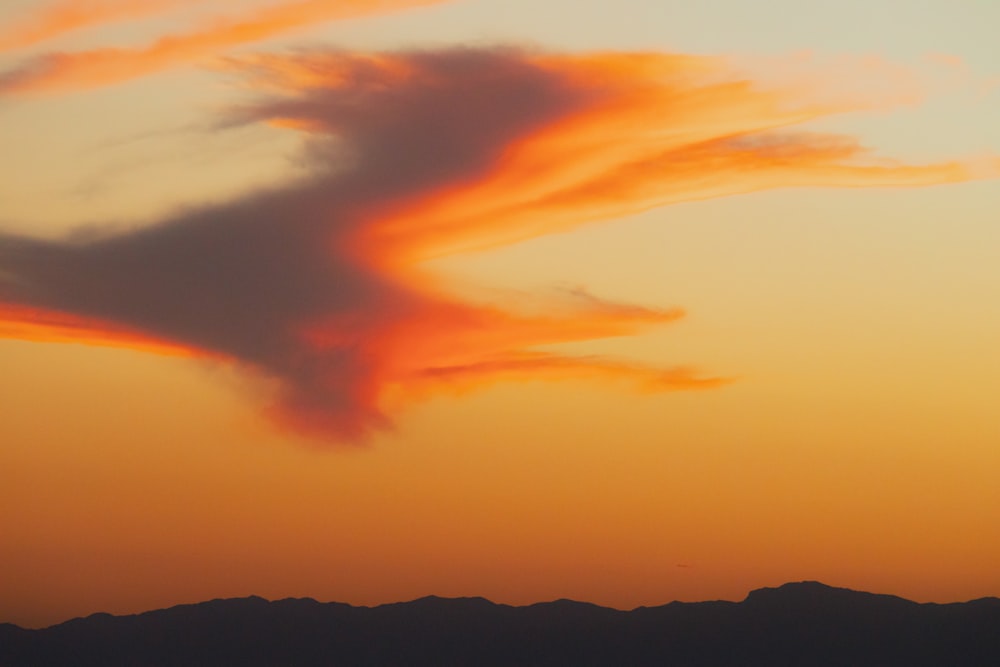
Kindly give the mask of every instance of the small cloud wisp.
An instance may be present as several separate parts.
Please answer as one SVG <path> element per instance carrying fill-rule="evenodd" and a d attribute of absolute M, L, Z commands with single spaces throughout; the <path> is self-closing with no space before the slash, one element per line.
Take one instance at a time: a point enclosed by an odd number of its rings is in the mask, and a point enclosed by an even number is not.
<path fill-rule="evenodd" d="M 6 95 L 85 90 L 118 84 L 186 64 L 213 57 L 232 48 L 279 36 L 294 30 L 330 22 L 380 14 L 433 4 L 444 0 L 282 0 L 276 4 L 249 7 L 246 14 L 212 19 L 186 32 L 165 35 L 148 44 L 136 47 L 102 48 L 80 51 L 54 51 L 32 57 L 18 67 L 0 74 L 0 95 Z M 0 52 L 27 47 L 77 29 L 136 18 L 196 4 L 193 0 L 111 0 L 85 2 L 70 0 L 51 6 L 5 31 L 0 32 Z M 232 0 L 224 0 L 223 5 L 239 6 Z"/>

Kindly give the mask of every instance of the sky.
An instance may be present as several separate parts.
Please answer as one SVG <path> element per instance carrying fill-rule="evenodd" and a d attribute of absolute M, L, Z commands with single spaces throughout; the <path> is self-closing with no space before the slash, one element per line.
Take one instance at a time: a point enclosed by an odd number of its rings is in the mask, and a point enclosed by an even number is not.
<path fill-rule="evenodd" d="M 434 596 L 481 596 L 512 605 L 567 597 L 625 609 L 677 600 L 742 599 L 750 589 L 804 579 L 938 603 L 1000 595 L 1000 427 L 994 401 L 1000 390 L 1000 229 L 1000 50 L 993 35 L 1000 8 L 993 0 L 706 1 L 347 0 L 6 0 L 0 10 L 0 526 L 0 620 L 36 628 L 94 612 L 127 613 L 226 596 L 307 597 L 368 605 Z"/>

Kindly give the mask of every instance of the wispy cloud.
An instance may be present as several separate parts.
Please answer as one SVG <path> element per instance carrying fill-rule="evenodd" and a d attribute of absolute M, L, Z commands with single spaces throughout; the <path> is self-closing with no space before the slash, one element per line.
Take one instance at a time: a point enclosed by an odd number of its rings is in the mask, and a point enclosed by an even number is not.
<path fill-rule="evenodd" d="M 650 391 L 714 387 L 723 382 L 684 368 L 660 368 L 614 359 L 561 355 L 542 346 L 630 334 L 677 320 L 683 312 L 607 302 L 582 291 L 474 302 L 425 269 L 428 258 L 514 242 L 675 202 L 785 186 L 915 186 L 966 180 L 978 174 L 962 162 L 911 166 L 872 157 L 851 139 L 782 129 L 830 114 L 871 105 L 865 98 L 810 100 L 799 88 L 763 87 L 734 74 L 722 60 L 661 54 L 556 55 L 503 49 L 455 50 L 374 55 L 318 53 L 230 61 L 269 95 L 239 109 L 230 123 L 267 122 L 307 132 L 312 176 L 297 184 L 177 216 L 147 228 L 88 241 L 52 242 L 0 235 L 0 316 L 8 321 L 0 334 L 40 337 L 47 331 L 129 345 L 135 341 L 228 360 L 273 380 L 276 393 L 270 413 L 281 425 L 335 441 L 356 440 L 391 423 L 392 412 L 408 402 L 441 391 L 462 391 L 491 382 L 531 378 L 615 380 Z"/>
<path fill-rule="evenodd" d="M 223 53 L 226 49 L 267 39 L 307 26 L 433 4 L 444 0 L 287 0 L 278 4 L 253 7 L 242 15 L 214 19 L 186 32 L 166 35 L 149 44 L 134 48 L 104 48 L 73 52 L 50 52 L 30 59 L 21 65 L 0 75 L 0 94 L 33 93 L 91 89 L 120 83 Z M 146 3 L 109 1 L 92 3 L 62 3 L 49 8 L 33 18 L 25 19 L 22 25 L 0 34 L 0 50 L 29 45 L 78 28 L 110 21 L 136 17 L 191 3 L 186 0 L 156 0 Z"/>
<path fill-rule="evenodd" d="M 46 4 L 38 2 L 41 6 L 0 28 L 0 52 L 21 49 L 62 36 L 67 33 L 85 28 L 150 16 L 173 9 L 193 6 L 205 0 L 62 0 Z"/>

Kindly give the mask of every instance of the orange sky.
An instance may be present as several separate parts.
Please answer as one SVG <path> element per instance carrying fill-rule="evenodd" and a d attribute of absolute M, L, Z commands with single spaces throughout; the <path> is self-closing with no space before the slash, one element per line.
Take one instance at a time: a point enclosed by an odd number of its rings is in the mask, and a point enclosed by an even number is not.
<path fill-rule="evenodd" d="M 962 120 L 944 114 L 899 142 L 908 114 L 944 98 L 995 104 L 995 87 L 957 56 L 912 66 L 886 55 L 771 59 L 596 46 L 571 53 L 539 46 L 447 44 L 382 52 L 337 48 L 338 26 L 417 25 L 426 11 L 474 25 L 460 2 L 383 17 L 383 13 L 432 3 L 269 2 L 241 14 L 226 2 L 187 20 L 187 3 L 95 2 L 83 13 L 53 2 L 14 16 L 0 42 L 0 93 L 23 130 L 11 136 L 10 170 L 49 135 L 65 143 L 51 172 L 18 170 L 23 192 L 44 192 L 63 169 L 94 159 L 93 172 L 114 185 L 85 199 L 39 197 L 36 216 L 0 228 L 1 620 L 38 625 L 97 610 L 123 612 L 224 595 L 305 596 L 370 604 L 426 595 L 480 595 L 516 604 L 563 596 L 623 607 L 685 599 L 740 598 L 750 588 L 799 578 L 941 601 L 997 593 L 999 459 L 991 446 L 998 288 L 988 211 L 997 204 L 1000 144 L 914 151 L 921 133 L 943 132 Z M 176 207 L 204 173 L 224 171 L 247 187 Z M 155 180 L 173 198 L 134 204 L 126 179 Z M 46 207 L 88 200 L 71 226 L 45 216 Z M 257 142 L 258 160 L 212 151 L 213 142 Z M 115 45 L 73 48 L 76 34 L 115 30 Z M 868 146 L 877 133 L 877 119 L 904 119 L 881 131 L 901 157 Z M 116 114 L 134 124 L 138 139 L 121 140 Z M 145 33 L 121 46 L 131 21 L 142 19 Z M 839 119 L 854 112 L 876 122 L 876 130 Z"/>

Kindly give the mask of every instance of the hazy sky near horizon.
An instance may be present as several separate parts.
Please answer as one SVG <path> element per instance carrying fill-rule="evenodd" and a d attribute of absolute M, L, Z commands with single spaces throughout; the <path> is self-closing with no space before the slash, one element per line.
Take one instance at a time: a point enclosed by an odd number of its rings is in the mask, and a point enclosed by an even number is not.
<path fill-rule="evenodd" d="M 0 597 L 0 620 L 36 627 L 96 611 L 123 613 L 211 598 L 255 594 L 373 604 L 429 595 L 476 595 L 515 604 L 565 597 L 625 608 L 674 600 L 740 599 L 749 589 L 803 579 L 939 602 L 1000 594 L 1000 426 L 995 403 L 1000 391 L 1000 157 L 1000 50 L 993 34 L 1000 6 L 990 0 L 740 1 L 314 0 L 7 0 L 0 9 Z"/>

